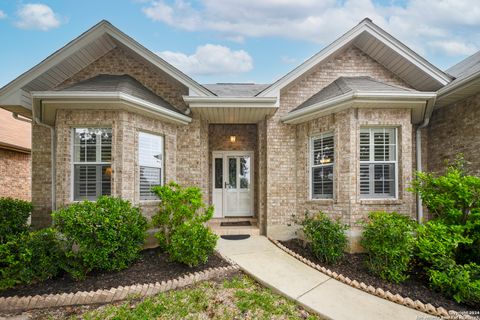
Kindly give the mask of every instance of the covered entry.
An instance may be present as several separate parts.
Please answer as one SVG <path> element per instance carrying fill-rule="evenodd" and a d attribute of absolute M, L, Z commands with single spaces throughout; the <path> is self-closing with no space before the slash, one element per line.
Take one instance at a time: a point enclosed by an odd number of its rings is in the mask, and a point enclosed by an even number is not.
<path fill-rule="evenodd" d="M 213 151 L 212 154 L 212 184 L 212 201 L 215 208 L 214 217 L 249 217 L 254 215 L 254 185 L 253 181 L 254 175 L 254 151 Z"/>

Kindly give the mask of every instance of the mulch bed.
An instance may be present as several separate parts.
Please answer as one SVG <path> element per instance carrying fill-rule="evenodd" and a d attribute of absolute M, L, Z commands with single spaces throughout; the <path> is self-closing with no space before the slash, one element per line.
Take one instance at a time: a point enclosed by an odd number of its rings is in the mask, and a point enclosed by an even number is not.
<path fill-rule="evenodd" d="M 61 275 L 55 278 L 39 283 L 28 285 L 23 285 L 2 291 L 0 291 L 0 297 L 38 295 L 64 293 L 73 293 L 79 291 L 95 291 L 101 289 L 109 289 L 115 287 L 159 282 L 180 277 L 188 273 L 192 273 L 212 268 L 229 266 L 229 263 L 217 255 L 212 255 L 206 264 L 192 268 L 182 264 L 173 262 L 169 262 L 167 254 L 157 248 L 142 251 L 140 259 L 127 269 L 116 272 L 91 272 L 84 281 L 75 281 L 66 274 Z"/>
<path fill-rule="evenodd" d="M 376 288 L 379 287 L 394 294 L 398 293 L 404 297 L 408 297 L 413 300 L 419 300 L 425 303 L 430 303 L 436 307 L 442 307 L 448 310 L 463 311 L 478 311 L 479 309 L 467 305 L 459 304 L 437 292 L 435 292 L 428 288 L 428 280 L 420 270 L 413 270 L 409 279 L 402 283 L 398 284 L 387 282 L 369 273 L 363 262 L 366 254 L 350 254 L 346 253 L 345 257 L 342 262 L 336 265 L 329 265 L 321 262 L 313 256 L 308 245 L 304 248 L 301 241 L 297 239 L 280 242 L 285 246 L 304 257 L 332 271 L 350 278 L 359 282 L 363 282 Z"/>

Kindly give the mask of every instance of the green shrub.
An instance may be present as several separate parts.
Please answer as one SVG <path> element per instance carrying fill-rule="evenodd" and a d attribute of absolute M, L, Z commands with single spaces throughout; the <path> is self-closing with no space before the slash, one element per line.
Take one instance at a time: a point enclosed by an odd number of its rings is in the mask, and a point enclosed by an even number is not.
<path fill-rule="evenodd" d="M 209 230 L 209 229 L 198 223 L 191 223 L 185 222 L 176 229 L 171 238 L 170 244 L 167 249 L 168 253 L 172 260 L 183 263 L 191 267 L 206 263 L 209 257 L 214 251 L 218 237 Z"/>
<path fill-rule="evenodd" d="M 303 227 L 303 231 L 308 241 L 311 241 L 312 250 L 315 257 L 321 261 L 330 264 L 334 264 L 338 262 L 343 258 L 347 243 L 345 232 L 348 228 L 338 221 L 332 221 L 324 212 L 320 212 L 312 217 L 310 217 L 307 212 L 301 224 Z"/>
<path fill-rule="evenodd" d="M 57 275 L 63 257 L 61 245 L 57 233 L 54 229 L 49 228 L 33 232 L 20 234 L 17 238 L 12 238 L 7 242 L 0 245 L 0 289 L 5 289 L 20 284 L 25 284 L 48 279 Z"/>
<path fill-rule="evenodd" d="M 394 212 L 390 213 L 382 212 L 373 212 L 369 214 L 369 222 L 365 224 L 361 243 L 367 253 L 366 265 L 370 271 L 385 280 L 400 283 L 408 278 L 407 273 L 409 269 L 411 260 L 414 255 L 415 241 L 414 231 L 416 227 L 416 223 L 408 217 Z"/>
<path fill-rule="evenodd" d="M 87 273 L 94 269 L 110 271 L 120 270 L 129 266 L 138 256 L 146 237 L 147 221 L 138 208 L 133 207 L 129 201 L 111 197 L 101 197 L 95 202 L 86 201 L 74 204 L 52 213 L 54 225 L 66 239 L 66 254 L 67 262 L 64 266 L 65 270 L 70 273 L 73 278 L 78 279 L 84 278 Z"/>
<path fill-rule="evenodd" d="M 32 204 L 29 202 L 17 199 L 9 198 L 0 198 L 0 243 L 6 242 L 8 238 L 13 237 L 29 230 L 27 222 L 32 210 Z"/>
<path fill-rule="evenodd" d="M 430 282 L 432 287 L 448 296 L 453 297 L 455 301 L 460 302 L 474 306 L 478 306 L 480 303 L 480 266 L 474 263 L 461 265 L 454 265 L 440 271 L 440 270 L 431 269 L 428 271 Z"/>
<path fill-rule="evenodd" d="M 216 244 L 217 238 L 204 224 L 213 217 L 213 207 L 205 204 L 202 199 L 202 195 L 200 189 L 196 187 L 184 187 L 172 182 L 164 186 L 157 186 L 152 189 L 161 200 L 158 213 L 152 217 L 152 221 L 153 225 L 161 230 L 156 234 L 159 244 L 164 250 L 168 252 L 172 260 L 184 263 L 190 266 L 195 266 L 201 263 L 205 263 L 212 252 Z"/>
<path fill-rule="evenodd" d="M 449 226 L 438 220 L 432 220 L 423 225 L 418 228 L 418 236 L 416 245 L 417 251 L 416 255 L 421 261 L 425 268 L 429 269 L 433 268 L 440 270 L 449 269 L 456 264 L 456 260 L 457 252 L 461 244 L 469 244 L 473 241 L 463 235 L 463 226 L 453 225 Z"/>

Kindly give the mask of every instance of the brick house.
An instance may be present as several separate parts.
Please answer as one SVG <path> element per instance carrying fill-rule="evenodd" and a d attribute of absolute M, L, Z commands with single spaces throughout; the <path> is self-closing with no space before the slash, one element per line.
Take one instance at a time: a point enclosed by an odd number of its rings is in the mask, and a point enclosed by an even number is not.
<path fill-rule="evenodd" d="M 114 195 L 130 200 L 149 217 L 155 212 L 158 201 L 150 192 L 150 186 L 172 181 L 201 187 L 206 201 L 215 206 L 215 218 L 222 220 L 240 217 L 252 221 L 257 232 L 276 238 L 287 238 L 293 236 L 292 216 L 322 210 L 350 226 L 351 249 L 355 251 L 360 229 L 357 222 L 373 210 L 397 211 L 422 220 L 423 211 L 414 195 L 406 190 L 416 169 L 440 170 L 442 161 L 461 151 L 480 170 L 479 141 L 475 134 L 480 116 L 480 55 L 476 54 L 448 71 L 441 71 L 366 18 L 331 44 L 271 85 L 245 84 L 223 84 L 201 85 L 169 64 L 104 20 L 10 83 L 0 90 L 0 106 L 14 113 L 32 119 L 32 199 L 35 206 L 31 221 L 38 226 L 49 225 L 51 210 L 82 199 L 95 199 L 101 195 Z"/>
<path fill-rule="evenodd" d="M 12 113 L 0 108 L 0 197 L 8 197 L 25 200 L 31 200 L 31 182 L 31 125 L 26 122 L 12 118 Z"/>

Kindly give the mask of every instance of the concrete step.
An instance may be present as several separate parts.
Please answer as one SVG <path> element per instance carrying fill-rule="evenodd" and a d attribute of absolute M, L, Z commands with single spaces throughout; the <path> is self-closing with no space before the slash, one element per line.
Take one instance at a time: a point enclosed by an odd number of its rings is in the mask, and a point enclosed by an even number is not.
<path fill-rule="evenodd" d="M 215 234 L 220 235 L 238 235 L 242 234 L 255 235 L 260 235 L 260 230 L 256 222 L 254 224 L 253 222 L 251 226 L 220 226 L 220 222 L 210 221 L 207 224 Z"/>

